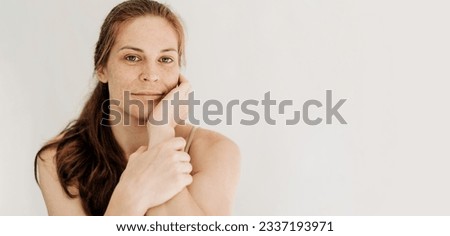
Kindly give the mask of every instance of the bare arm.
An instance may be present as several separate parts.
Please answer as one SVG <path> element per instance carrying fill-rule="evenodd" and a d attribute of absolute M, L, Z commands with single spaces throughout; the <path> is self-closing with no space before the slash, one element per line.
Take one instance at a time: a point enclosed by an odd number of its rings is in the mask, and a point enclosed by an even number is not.
<path fill-rule="evenodd" d="M 239 176 L 240 153 L 238 147 L 231 141 L 222 135 L 208 131 L 202 132 L 211 132 L 203 138 L 191 149 L 192 161 L 194 166 L 197 166 L 198 171 L 193 176 L 193 183 L 165 203 L 156 207 L 152 208 L 147 211 L 146 215 L 231 215 L 232 207 L 235 191 Z"/>
<path fill-rule="evenodd" d="M 192 182 L 192 178 L 189 174 L 185 173 L 190 164 L 185 164 L 190 158 L 185 152 L 183 156 L 177 150 L 184 148 L 185 142 L 183 138 L 171 138 L 148 150 L 144 147 L 139 148 L 135 153 L 130 156 L 127 166 L 118 184 L 115 188 L 104 215 L 144 215 L 147 209 L 151 208 L 167 201 L 184 188 L 184 187 Z M 39 183 L 49 215 L 86 215 L 76 187 L 69 188 L 69 192 L 77 197 L 73 198 L 68 196 L 61 185 L 57 173 L 56 163 L 54 162 L 55 150 L 46 150 L 37 161 Z"/>
<path fill-rule="evenodd" d="M 49 215 L 86 215 L 82 207 L 81 201 L 79 197 L 71 198 L 66 194 L 61 185 L 58 178 L 56 169 L 56 165 L 54 161 L 55 150 L 46 150 L 41 154 L 42 161 L 38 156 L 37 164 L 38 170 L 37 174 L 39 178 L 39 184 L 47 209 Z M 70 189 L 71 193 L 76 193 L 76 189 Z"/>
<path fill-rule="evenodd" d="M 239 176 L 239 167 L 240 155 L 237 146 L 232 142 L 224 137 L 217 134 L 211 134 L 202 141 L 198 141 L 191 150 L 192 161 L 196 168 L 193 178 L 193 183 L 183 189 L 168 201 L 156 207 L 152 207 L 147 211 L 147 215 L 227 215 L 231 214 L 233 199 Z M 48 150 L 42 153 L 42 160 L 38 158 L 38 173 L 40 186 L 49 215 L 86 215 L 79 197 L 71 198 L 64 191 L 59 181 L 54 160 L 55 150 Z M 112 199 L 110 203 L 106 214 L 110 213 L 114 215 L 136 215 L 137 213 L 133 211 L 133 202 L 125 201 L 119 198 Z M 70 192 L 77 195 L 77 188 L 69 188 Z"/>

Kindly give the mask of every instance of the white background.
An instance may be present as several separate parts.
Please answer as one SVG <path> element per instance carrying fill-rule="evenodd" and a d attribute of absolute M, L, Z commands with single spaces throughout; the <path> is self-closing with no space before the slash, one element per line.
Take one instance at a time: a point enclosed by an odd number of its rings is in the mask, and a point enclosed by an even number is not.
<path fill-rule="evenodd" d="M 234 99 L 262 99 L 265 92 L 270 91 L 273 99 L 292 99 L 296 107 L 290 110 L 301 110 L 303 102 L 312 98 L 325 102 L 325 90 L 333 90 L 333 100 L 348 99 L 339 111 L 349 124 L 341 125 L 335 119 L 332 125 L 309 126 L 302 122 L 295 126 L 283 125 L 289 115 L 276 116 L 278 125 L 272 126 L 262 121 L 256 126 L 239 125 L 240 119 L 249 119 L 247 115 L 237 112 L 233 116 L 233 126 L 222 125 L 209 127 L 230 137 L 240 146 L 242 154 L 241 178 L 236 198 L 234 215 L 450 215 L 450 209 L 449 111 L 450 47 L 450 3 L 446 1 L 404 1 L 398 0 L 364 1 L 298 0 L 268 1 L 251 0 L 241 1 L 174 0 L 166 2 L 182 17 L 187 33 L 187 65 L 183 72 L 191 81 L 200 100 L 217 99 L 224 102 Z M 0 166 L 0 215 L 46 215 L 45 205 L 33 175 L 34 154 L 44 142 L 58 133 L 71 120 L 76 118 L 93 85 L 93 54 L 101 23 L 111 8 L 121 1 L 24 1 L 2 0 L 0 10 L 0 101 L 1 105 Z M 311 112 L 312 116 L 324 116 L 324 108 Z"/>

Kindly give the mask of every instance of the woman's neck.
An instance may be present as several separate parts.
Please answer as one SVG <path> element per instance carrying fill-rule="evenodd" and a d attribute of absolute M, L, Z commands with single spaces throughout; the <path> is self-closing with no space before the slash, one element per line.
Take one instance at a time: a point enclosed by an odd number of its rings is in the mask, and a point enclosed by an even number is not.
<path fill-rule="evenodd" d="M 144 125 L 142 125 L 142 120 L 140 125 L 137 119 L 130 117 L 129 124 L 124 125 L 122 121 L 118 124 L 111 126 L 112 134 L 113 132 L 114 137 L 124 152 L 127 159 L 133 153 L 141 146 L 144 146 L 148 144 L 148 136 L 147 127 Z"/>

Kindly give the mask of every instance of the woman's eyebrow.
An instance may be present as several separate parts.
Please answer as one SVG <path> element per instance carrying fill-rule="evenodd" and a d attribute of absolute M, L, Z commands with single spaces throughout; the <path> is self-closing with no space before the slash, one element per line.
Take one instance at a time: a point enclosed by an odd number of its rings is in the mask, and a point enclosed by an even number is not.
<path fill-rule="evenodd" d="M 140 52 L 144 52 L 142 49 L 130 46 L 125 46 L 121 48 L 120 47 L 119 51 L 126 49 L 129 49 L 134 50 Z"/>
<path fill-rule="evenodd" d="M 179 51 L 173 48 L 169 48 L 161 50 L 161 52 L 167 52 L 172 51 L 177 52 Z"/>
<path fill-rule="evenodd" d="M 144 52 L 144 50 L 142 50 L 142 49 L 130 46 L 125 46 L 121 48 L 120 47 L 119 51 L 126 49 L 129 49 L 134 50 L 140 52 Z M 177 52 L 179 51 L 173 48 L 166 48 L 168 49 L 163 49 L 159 52 L 168 52 L 172 51 Z"/>

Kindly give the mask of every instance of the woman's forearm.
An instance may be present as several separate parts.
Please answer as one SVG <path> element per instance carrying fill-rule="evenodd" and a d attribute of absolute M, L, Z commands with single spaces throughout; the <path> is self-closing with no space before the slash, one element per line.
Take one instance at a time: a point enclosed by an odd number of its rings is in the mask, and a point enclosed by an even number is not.
<path fill-rule="evenodd" d="M 140 216 L 144 215 L 145 207 L 139 202 L 139 198 L 132 199 L 137 194 L 130 194 L 131 191 L 127 191 L 130 187 L 129 185 L 119 182 L 114 191 L 112 195 L 104 216 Z"/>
<path fill-rule="evenodd" d="M 175 215 L 187 215 L 191 216 L 195 215 L 199 216 L 201 215 L 205 215 L 205 213 L 198 205 L 195 200 L 192 196 L 186 186 L 181 192 L 176 195 L 171 199 L 163 204 L 149 209 L 145 215 Z"/>

